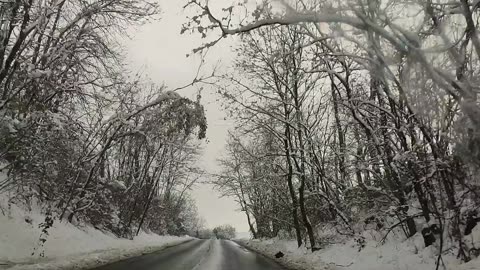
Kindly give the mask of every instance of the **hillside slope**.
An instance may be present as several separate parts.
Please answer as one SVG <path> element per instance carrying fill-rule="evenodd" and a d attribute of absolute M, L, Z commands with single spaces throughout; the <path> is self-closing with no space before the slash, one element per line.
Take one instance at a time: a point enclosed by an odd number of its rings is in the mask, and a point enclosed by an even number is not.
<path fill-rule="evenodd" d="M 155 234 L 143 232 L 132 240 L 122 239 L 89 226 L 81 226 L 77 227 L 67 222 L 54 221 L 53 226 L 47 230 L 48 235 L 42 233 L 41 224 L 45 221 L 45 217 L 40 210 L 33 208 L 29 212 L 14 204 L 8 204 L 6 198 L 2 197 L 0 203 L 1 208 L 0 215 L 0 269 L 66 269 L 88 269 L 95 266 L 157 250 L 189 240 L 189 237 L 160 236 Z M 46 240 L 43 244 L 41 238 Z"/>

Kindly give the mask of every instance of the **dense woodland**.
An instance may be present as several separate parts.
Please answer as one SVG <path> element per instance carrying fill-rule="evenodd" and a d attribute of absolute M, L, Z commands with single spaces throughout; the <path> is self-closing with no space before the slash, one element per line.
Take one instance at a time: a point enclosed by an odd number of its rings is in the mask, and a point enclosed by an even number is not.
<path fill-rule="evenodd" d="M 225 106 L 236 121 L 236 129 L 230 133 L 226 156 L 221 159 L 222 173 L 216 176 L 215 184 L 222 194 L 236 198 L 249 223 L 254 238 L 291 237 L 297 240 L 298 246 L 305 245 L 313 251 L 328 243 L 332 233 L 356 238 L 361 250 L 363 230 L 370 229 L 381 231 L 387 238 L 391 234 L 403 234 L 405 239 L 421 232 L 427 246 L 436 241 L 440 247 L 438 263 L 443 252 L 452 252 L 466 262 L 479 253 L 476 246 L 469 241 L 468 235 L 479 220 L 480 188 L 478 173 L 480 162 L 480 108 L 477 97 L 479 92 L 480 42 L 478 34 L 479 2 L 466 0 L 410 1 L 385 0 L 319 1 L 300 0 L 266 1 L 251 12 L 240 3 L 217 10 L 210 9 L 207 2 L 191 0 L 188 7 L 197 12 L 190 23 L 184 25 L 185 31 L 200 32 L 206 40 L 200 51 L 219 45 L 224 37 L 235 35 L 239 37 L 234 72 L 218 77 L 217 90 L 224 98 Z"/>
<path fill-rule="evenodd" d="M 125 69 L 120 41 L 128 28 L 159 18 L 159 8 L 154 1 L 134 0 L 88 0 L 84 1 L 64 0 L 1 0 L 0 5 L 0 171 L 9 176 L 0 185 L 2 196 L 8 195 L 9 203 L 26 206 L 41 205 L 46 217 L 41 229 L 47 231 L 54 222 L 64 221 L 76 224 L 90 224 L 99 229 L 112 232 L 121 237 L 133 237 L 141 228 L 161 234 L 181 235 L 195 231 L 203 222 L 198 216 L 195 204 L 187 192 L 203 173 L 193 164 L 198 155 L 200 139 L 205 138 L 206 122 L 203 109 L 198 100 L 189 100 L 162 85 L 155 85 L 145 76 L 133 74 Z"/>
<path fill-rule="evenodd" d="M 479 220 L 480 190 L 480 106 L 478 99 L 480 77 L 479 0 L 345 0 L 293 0 L 265 1 L 252 11 L 243 2 L 212 11 L 205 0 L 188 0 L 185 8 L 191 16 L 180 32 L 200 34 L 206 41 L 193 52 L 206 52 L 230 35 L 238 38 L 233 72 L 213 74 L 205 79 L 221 96 L 223 105 L 235 123 L 226 145 L 226 155 L 219 160 L 223 170 L 211 178 L 222 195 L 234 197 L 242 208 L 254 238 L 287 237 L 314 251 L 328 242 L 329 233 L 355 238 L 361 248 L 363 231 L 368 228 L 383 232 L 384 236 L 401 233 L 406 238 L 421 232 L 427 246 L 435 242 L 440 246 L 438 262 L 445 249 L 467 262 L 478 254 L 478 247 L 467 238 Z M 131 237 L 143 229 L 162 234 L 194 234 L 230 238 L 234 233 L 228 225 L 205 233 L 193 202 L 187 192 L 204 173 L 195 166 L 201 139 L 205 138 L 207 125 L 201 100 L 189 100 L 164 86 L 155 85 L 142 75 L 134 75 L 125 70 L 119 40 L 127 27 L 158 18 L 159 9 L 156 3 L 145 0 L 0 0 L 0 170 L 9 177 L 0 184 L 0 193 L 9 195 L 10 203 L 43 206 L 46 217 L 45 230 L 57 219 L 76 224 L 84 222 L 124 237 Z"/>

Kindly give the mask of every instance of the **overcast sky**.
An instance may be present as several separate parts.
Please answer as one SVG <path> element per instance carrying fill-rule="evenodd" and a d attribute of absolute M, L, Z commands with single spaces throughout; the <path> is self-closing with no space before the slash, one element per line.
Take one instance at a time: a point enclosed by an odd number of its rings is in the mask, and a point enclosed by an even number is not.
<path fill-rule="evenodd" d="M 161 6 L 162 12 L 161 20 L 138 28 L 128 33 L 133 39 L 126 42 L 130 64 L 133 70 L 141 70 L 153 80 L 160 84 L 164 82 L 171 88 L 175 88 L 191 82 L 195 75 L 199 62 L 199 57 L 186 58 L 186 54 L 191 53 L 192 49 L 202 44 L 200 37 L 188 35 L 180 35 L 181 26 L 185 19 L 182 8 L 185 1 L 177 0 L 158 0 Z M 213 191 L 211 186 L 204 184 L 200 184 L 191 192 L 197 204 L 200 215 L 205 218 L 209 227 L 225 224 L 235 225 L 237 232 L 248 232 L 248 227 L 244 213 L 238 211 L 239 207 L 231 198 L 219 198 L 219 194 Z M 209 142 L 205 146 L 204 152 L 199 162 L 208 172 L 214 172 L 217 168 L 216 159 L 223 154 L 227 131 L 232 126 L 230 122 L 224 119 L 225 115 L 221 110 L 213 90 L 206 88 L 202 93 L 202 102 L 206 109 L 208 125 L 207 138 Z M 235 41 L 225 39 L 219 44 L 210 50 L 206 64 L 207 69 L 220 61 L 223 67 L 228 67 L 233 56 L 230 50 Z M 197 94 L 196 88 L 190 88 L 181 93 L 190 98 L 195 98 Z M 213 1 L 209 4 L 225 4 L 225 1 Z"/>

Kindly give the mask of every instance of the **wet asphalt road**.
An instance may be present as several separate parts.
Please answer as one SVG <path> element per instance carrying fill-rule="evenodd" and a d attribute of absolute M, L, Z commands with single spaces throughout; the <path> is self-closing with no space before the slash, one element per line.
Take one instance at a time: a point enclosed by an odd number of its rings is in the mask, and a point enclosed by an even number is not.
<path fill-rule="evenodd" d="M 285 269 L 272 260 L 246 249 L 234 242 L 226 240 L 219 240 L 210 239 L 206 240 L 195 240 L 165 249 L 161 251 L 121 261 L 93 269 L 94 270 L 283 270 Z"/>

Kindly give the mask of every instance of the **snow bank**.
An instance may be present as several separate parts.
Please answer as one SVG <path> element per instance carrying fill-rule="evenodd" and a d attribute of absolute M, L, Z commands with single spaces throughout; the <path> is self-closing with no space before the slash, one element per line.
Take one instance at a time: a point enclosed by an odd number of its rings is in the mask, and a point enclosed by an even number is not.
<path fill-rule="evenodd" d="M 342 243 L 331 244 L 316 252 L 312 253 L 304 247 L 297 248 L 296 241 L 275 239 L 263 240 L 239 240 L 242 244 L 271 258 L 279 251 L 283 252 L 285 256 L 277 260 L 285 266 L 296 269 L 325 269 L 348 270 L 429 270 L 435 269 L 438 251 L 438 247 L 432 246 L 425 248 L 423 238 L 420 233 L 406 240 L 392 239 L 383 244 L 378 243 L 379 238 L 374 232 L 370 232 L 370 237 L 364 235 L 365 239 L 364 246 L 361 250 L 359 244 L 353 240 L 349 240 Z M 442 256 L 443 264 L 446 266 L 439 269 L 456 270 L 476 270 L 480 269 L 480 259 L 477 258 L 467 263 L 461 263 L 452 252 L 447 250 Z M 480 226 L 477 226 L 472 233 L 473 243 L 480 243 Z"/>
<path fill-rule="evenodd" d="M 88 226 L 81 228 L 76 227 L 67 222 L 61 222 L 55 221 L 53 227 L 48 230 L 49 236 L 42 247 L 39 240 L 41 231 L 38 227 L 45 218 L 37 208 L 27 212 L 15 205 L 8 206 L 5 199 L 0 198 L 0 205 L 2 209 L 0 213 L 0 269 L 10 269 L 14 270 L 25 269 L 88 269 L 96 266 L 162 249 L 170 245 L 174 245 L 190 239 L 186 237 L 161 236 L 144 232 L 132 240 L 118 238 L 113 235 L 105 233 Z"/>

